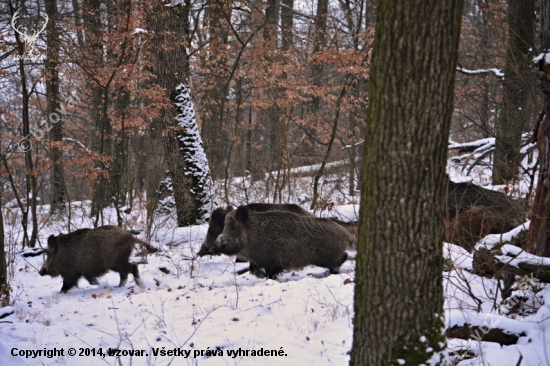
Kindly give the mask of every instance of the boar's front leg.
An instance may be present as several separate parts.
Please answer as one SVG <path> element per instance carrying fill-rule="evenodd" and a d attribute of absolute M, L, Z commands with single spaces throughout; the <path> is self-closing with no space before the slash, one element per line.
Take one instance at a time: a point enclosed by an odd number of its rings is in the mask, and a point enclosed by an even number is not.
<path fill-rule="evenodd" d="M 268 277 L 266 278 L 271 279 L 275 280 L 277 277 L 277 275 L 283 271 L 283 268 L 278 266 L 266 267 L 262 267 L 251 263 L 250 268 L 251 273 L 255 275 L 255 276 L 259 278 L 263 278 Z"/>
<path fill-rule="evenodd" d="M 127 282 L 128 272 L 126 272 L 120 271 L 119 273 L 120 277 L 120 281 L 118 287 L 124 287 Z"/>
<path fill-rule="evenodd" d="M 77 275 L 67 275 L 63 276 L 63 284 L 60 293 L 66 293 L 73 287 L 77 285 L 79 277 L 81 277 Z"/>

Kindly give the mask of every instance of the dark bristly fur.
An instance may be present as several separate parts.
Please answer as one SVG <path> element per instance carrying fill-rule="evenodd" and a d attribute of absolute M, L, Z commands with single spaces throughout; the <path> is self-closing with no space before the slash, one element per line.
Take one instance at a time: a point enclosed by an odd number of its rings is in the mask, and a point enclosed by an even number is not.
<path fill-rule="evenodd" d="M 517 201 L 512 200 L 503 193 L 483 188 L 469 182 L 455 183 L 449 179 L 447 190 L 446 219 L 451 220 L 459 214 L 466 211 L 470 208 L 476 206 L 481 206 L 495 210 L 508 217 L 521 220 L 523 211 Z"/>
<path fill-rule="evenodd" d="M 447 224 L 446 231 L 446 241 L 456 244 L 471 252 L 474 248 L 476 243 L 482 238 L 490 234 L 499 234 L 507 232 L 520 225 L 523 222 L 515 218 L 504 215 L 499 211 L 491 208 L 480 206 L 476 206 L 458 214 L 451 222 Z"/>
<path fill-rule="evenodd" d="M 46 252 L 46 259 L 39 273 L 41 276 L 48 275 L 55 277 L 61 275 L 63 279 L 62 293 L 65 293 L 77 284 L 80 277 L 84 277 L 91 284 L 98 284 L 97 277 L 102 276 L 110 270 L 117 271 L 120 275 L 119 287 L 124 286 L 127 280 L 128 273 L 132 273 L 136 284 L 141 285 L 137 264 L 130 263 L 129 258 L 136 242 L 142 244 L 151 254 L 159 250 L 136 238 L 129 232 L 121 228 L 109 225 L 91 229 L 80 229 L 64 235 L 51 235 L 48 239 L 48 244 Z"/>
<path fill-rule="evenodd" d="M 227 207 L 219 207 L 213 211 L 209 220 L 209 226 L 206 237 L 197 255 L 201 257 L 207 255 L 220 255 L 214 249 L 214 244 L 217 237 L 223 232 L 224 226 L 224 221 L 227 214 L 233 210 L 232 206 L 228 205 Z M 295 204 L 277 204 L 255 203 L 251 203 L 246 206 L 249 210 L 257 212 L 280 211 L 292 212 L 300 215 L 309 216 L 313 216 L 310 212 Z M 244 257 L 237 254 L 237 261 L 249 261 Z"/>
<path fill-rule="evenodd" d="M 250 260 L 250 271 L 260 278 L 264 273 L 270 278 L 275 278 L 283 269 L 299 269 L 311 264 L 327 268 L 333 274 L 339 273 L 339 268 L 347 258 L 346 248 L 352 245 L 354 239 L 347 230 L 330 219 L 300 215 L 290 212 L 275 211 L 263 212 L 252 211 L 245 206 L 241 206 L 236 210 L 226 215 L 224 229 L 215 242 L 215 248 L 217 252 L 229 255 L 241 254 Z"/>

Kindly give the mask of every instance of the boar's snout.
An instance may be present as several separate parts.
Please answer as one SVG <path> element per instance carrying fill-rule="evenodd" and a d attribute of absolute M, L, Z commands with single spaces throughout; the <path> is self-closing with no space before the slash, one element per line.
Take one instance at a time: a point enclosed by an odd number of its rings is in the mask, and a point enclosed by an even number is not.
<path fill-rule="evenodd" d="M 207 247 L 203 244 L 200 249 L 198 253 L 197 252 L 197 256 L 201 257 L 206 255 L 210 253 L 208 253 L 209 251 Z"/>
<path fill-rule="evenodd" d="M 197 256 L 202 257 L 208 255 L 219 255 L 219 253 L 216 253 L 215 248 L 211 247 L 205 242 L 206 243 L 203 243 L 198 253 L 197 252 Z"/>
<path fill-rule="evenodd" d="M 215 241 L 214 247 L 213 249 L 216 253 L 220 253 L 222 251 L 226 248 L 226 243 L 224 243 L 223 236 L 224 235 L 220 235 Z"/>
<path fill-rule="evenodd" d="M 46 268 L 44 267 L 43 266 L 39 272 L 40 275 L 42 276 L 47 275 L 49 274 Z"/>

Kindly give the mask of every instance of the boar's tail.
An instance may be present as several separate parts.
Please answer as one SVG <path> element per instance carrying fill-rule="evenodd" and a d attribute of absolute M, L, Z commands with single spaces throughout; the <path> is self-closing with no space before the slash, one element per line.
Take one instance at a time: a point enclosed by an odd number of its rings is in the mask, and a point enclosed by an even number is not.
<path fill-rule="evenodd" d="M 140 244 L 145 247 L 148 251 L 149 253 L 147 254 L 151 254 L 159 251 L 159 249 L 154 247 L 147 243 L 139 239 L 136 239 L 136 242 Z"/>
<path fill-rule="evenodd" d="M 350 250 L 357 250 L 357 238 L 358 237 L 354 236 L 352 241 L 350 242 L 348 242 L 348 246 L 347 249 Z"/>

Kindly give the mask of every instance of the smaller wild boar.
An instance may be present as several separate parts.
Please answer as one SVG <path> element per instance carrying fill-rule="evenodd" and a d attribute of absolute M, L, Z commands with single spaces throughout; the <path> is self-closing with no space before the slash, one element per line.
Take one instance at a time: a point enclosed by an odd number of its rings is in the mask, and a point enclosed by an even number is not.
<path fill-rule="evenodd" d="M 63 279 L 62 293 L 65 293 L 77 284 L 80 277 L 84 277 L 90 284 L 98 284 L 97 277 L 102 276 L 110 270 L 117 271 L 120 275 L 119 288 L 126 284 L 128 273 L 132 273 L 135 283 L 141 286 L 137 264 L 130 263 L 129 258 L 134 248 L 134 243 L 141 243 L 151 254 L 159 250 L 138 239 L 129 232 L 119 227 L 107 225 L 92 229 L 80 229 L 67 234 L 49 237 L 46 253 L 46 259 L 39 273 L 41 276 L 48 275 L 55 277 L 61 275 Z"/>
<path fill-rule="evenodd" d="M 239 253 L 250 260 L 250 271 L 260 278 L 265 274 L 269 278 L 273 279 L 282 271 L 286 269 L 299 269 L 311 264 L 327 268 L 333 274 L 339 273 L 339 269 L 348 257 L 345 250 L 353 244 L 354 240 L 347 230 L 330 219 L 300 215 L 290 212 L 275 211 L 263 212 L 256 212 L 249 209 L 245 206 L 240 206 L 237 210 L 226 214 L 223 232 L 215 241 L 215 250 L 220 253 L 232 255 Z"/>
<path fill-rule="evenodd" d="M 220 255 L 214 249 L 216 238 L 223 232 L 224 226 L 224 221 L 227 214 L 233 210 L 233 206 L 229 205 L 226 208 L 220 207 L 214 210 L 211 215 L 209 221 L 209 225 L 206 237 L 197 255 L 201 257 L 207 255 Z M 300 215 L 309 216 L 314 216 L 310 212 L 295 204 L 278 204 L 256 203 L 252 203 L 245 206 L 251 211 L 259 212 L 276 211 L 283 211 L 292 212 Z M 237 255 L 237 261 L 245 262 L 249 260 L 240 255 Z"/>

